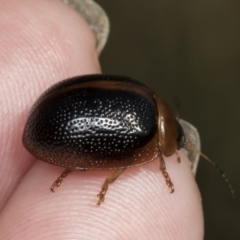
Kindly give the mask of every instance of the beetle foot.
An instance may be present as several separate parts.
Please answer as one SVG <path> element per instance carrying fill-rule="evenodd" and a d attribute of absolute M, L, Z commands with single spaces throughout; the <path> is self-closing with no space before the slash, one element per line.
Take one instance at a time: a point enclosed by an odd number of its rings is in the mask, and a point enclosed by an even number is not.
<path fill-rule="evenodd" d="M 166 187 L 170 189 L 170 193 L 173 193 L 174 191 L 174 186 L 170 178 L 168 173 L 164 170 L 162 170 L 162 173 L 165 179 L 166 183 Z"/>
<path fill-rule="evenodd" d="M 59 177 L 53 184 L 50 189 L 53 193 L 54 192 L 54 188 L 56 187 L 60 187 L 64 178 L 67 176 L 70 171 L 67 169 L 59 176 Z"/>
<path fill-rule="evenodd" d="M 98 203 L 97 201 L 97 206 L 101 206 L 99 205 L 104 202 L 105 198 L 105 194 L 104 194 L 100 192 L 97 196 L 96 199 L 97 197 Z"/>
<path fill-rule="evenodd" d="M 54 190 L 55 187 L 60 187 L 63 179 L 58 178 L 53 184 L 50 189 L 52 192 L 56 192 Z"/>
<path fill-rule="evenodd" d="M 97 198 L 98 201 L 97 204 L 99 207 L 101 203 L 104 202 L 106 193 L 108 189 L 108 183 L 109 182 L 105 181 L 100 192 L 99 193 L 96 198 Z"/>
<path fill-rule="evenodd" d="M 108 189 L 108 184 L 112 183 L 127 169 L 123 168 L 125 169 L 121 169 L 117 170 L 111 175 L 107 178 L 106 179 L 103 184 L 101 190 L 97 196 L 98 197 L 96 197 L 98 201 L 97 205 L 100 206 L 101 203 L 104 202 L 105 196 Z"/>

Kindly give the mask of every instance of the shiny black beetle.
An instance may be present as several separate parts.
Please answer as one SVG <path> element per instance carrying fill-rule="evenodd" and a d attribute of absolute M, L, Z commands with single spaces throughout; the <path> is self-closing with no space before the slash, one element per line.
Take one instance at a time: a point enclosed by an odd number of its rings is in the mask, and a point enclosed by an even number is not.
<path fill-rule="evenodd" d="M 133 79 L 121 76 L 103 75 L 98 74 L 75 77 L 56 84 L 43 93 L 32 108 L 27 121 L 23 135 L 23 143 L 26 149 L 34 156 L 43 161 L 66 168 L 66 169 L 50 188 L 53 192 L 55 186 L 59 187 L 63 179 L 70 171 L 103 170 L 116 170 L 113 174 L 105 180 L 100 192 L 97 196 L 99 205 L 103 202 L 109 183 L 113 182 L 125 169 L 150 162 L 159 157 L 160 161 L 160 169 L 166 181 L 166 185 L 173 193 L 174 189 L 173 184 L 166 170 L 163 156 L 170 156 L 176 153 L 179 163 L 180 159 L 177 150 L 185 146 L 185 137 L 182 129 L 167 103 L 145 85 Z"/>

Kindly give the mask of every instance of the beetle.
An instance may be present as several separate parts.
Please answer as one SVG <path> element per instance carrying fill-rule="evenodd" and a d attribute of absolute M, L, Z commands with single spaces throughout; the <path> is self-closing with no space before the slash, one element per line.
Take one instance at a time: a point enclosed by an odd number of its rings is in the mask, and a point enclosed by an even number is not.
<path fill-rule="evenodd" d="M 66 168 L 65 170 L 53 184 L 50 191 L 61 185 L 64 178 L 72 171 L 103 170 L 115 170 L 103 183 L 101 190 L 97 196 L 97 205 L 101 204 L 104 200 L 109 184 L 114 182 L 126 169 L 148 163 L 159 157 L 160 163 L 160 170 L 171 193 L 174 192 L 174 186 L 167 172 L 163 156 L 177 155 L 177 161 L 180 162 L 180 157 L 177 151 L 184 147 L 186 139 L 182 128 L 167 103 L 144 84 L 136 80 L 123 76 L 96 74 L 74 77 L 63 81 L 52 86 L 42 94 L 33 106 L 29 114 L 24 130 L 22 140 L 24 147 L 35 157 L 45 162 Z"/>

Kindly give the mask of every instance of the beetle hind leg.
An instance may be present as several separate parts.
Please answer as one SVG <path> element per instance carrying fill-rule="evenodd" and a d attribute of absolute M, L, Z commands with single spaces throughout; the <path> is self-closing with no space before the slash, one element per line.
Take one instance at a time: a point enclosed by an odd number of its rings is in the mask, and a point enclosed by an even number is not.
<path fill-rule="evenodd" d="M 56 187 L 60 187 L 64 178 L 66 178 L 66 177 L 71 171 L 67 169 L 65 169 L 65 170 L 57 179 L 53 184 L 50 189 L 53 193 L 54 192 L 54 188 Z"/>
<path fill-rule="evenodd" d="M 121 170 L 116 170 L 113 174 L 108 177 L 107 177 L 102 186 L 101 190 L 97 196 L 97 201 L 98 199 L 97 205 L 99 206 L 103 201 L 104 203 L 105 196 L 108 189 L 108 184 L 112 183 L 122 174 L 125 169 L 119 169 Z"/>
<path fill-rule="evenodd" d="M 165 162 L 161 154 L 159 154 L 160 164 L 160 170 L 162 173 L 165 179 L 166 185 L 166 187 L 170 189 L 170 193 L 173 193 L 174 191 L 174 186 L 172 182 L 168 173 L 167 174 Z"/>

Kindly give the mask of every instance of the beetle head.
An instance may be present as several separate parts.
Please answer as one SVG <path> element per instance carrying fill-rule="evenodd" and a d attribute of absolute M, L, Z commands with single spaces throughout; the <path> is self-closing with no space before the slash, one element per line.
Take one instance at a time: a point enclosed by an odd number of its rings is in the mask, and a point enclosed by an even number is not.
<path fill-rule="evenodd" d="M 177 150 L 179 150 L 185 146 L 186 142 L 186 138 L 183 130 L 180 124 L 178 123 L 177 138 Z"/>

